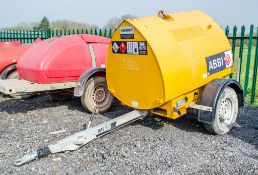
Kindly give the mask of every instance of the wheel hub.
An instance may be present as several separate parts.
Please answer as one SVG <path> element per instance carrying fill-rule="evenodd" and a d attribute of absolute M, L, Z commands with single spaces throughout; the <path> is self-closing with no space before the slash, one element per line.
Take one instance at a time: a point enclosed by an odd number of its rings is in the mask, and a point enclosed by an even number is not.
<path fill-rule="evenodd" d="M 220 107 L 219 114 L 219 118 L 221 123 L 227 125 L 231 123 L 233 108 L 232 100 L 229 98 L 225 98 L 227 99 L 223 99 L 223 100 Z"/>
<path fill-rule="evenodd" d="M 106 91 L 104 87 L 102 86 L 99 86 L 95 87 L 95 88 L 92 94 L 93 99 L 96 104 L 100 104 L 104 102 L 106 97 Z"/>

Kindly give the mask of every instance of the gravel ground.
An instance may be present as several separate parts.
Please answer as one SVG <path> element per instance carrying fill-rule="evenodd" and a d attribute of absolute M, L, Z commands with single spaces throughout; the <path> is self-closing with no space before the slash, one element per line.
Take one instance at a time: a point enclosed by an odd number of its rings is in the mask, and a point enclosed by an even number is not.
<path fill-rule="evenodd" d="M 7 98 L 0 97 L 0 174 L 94 174 L 253 174 L 258 174 L 258 108 L 244 108 L 238 118 L 236 126 L 229 135 L 221 136 L 216 136 L 208 134 L 204 129 L 202 125 L 186 116 L 175 121 L 164 119 L 162 121 L 168 124 L 165 126 L 158 125 L 154 116 L 147 117 L 143 120 L 134 123 L 109 134 L 87 145 L 76 151 L 51 155 L 46 158 L 32 162 L 20 167 L 13 166 L 13 161 L 23 155 L 34 150 L 39 146 L 44 146 L 81 130 L 84 123 L 90 114 L 85 112 L 80 104 L 80 100 L 76 99 L 66 102 L 52 102 L 49 96 L 41 96 L 23 101 L 19 101 Z M 95 118 L 93 125 L 100 123 L 114 117 L 130 111 L 130 109 L 122 106 L 121 107 L 117 101 L 113 108 L 103 116 Z M 66 132 L 59 134 L 51 135 L 50 132 L 66 129 Z"/>

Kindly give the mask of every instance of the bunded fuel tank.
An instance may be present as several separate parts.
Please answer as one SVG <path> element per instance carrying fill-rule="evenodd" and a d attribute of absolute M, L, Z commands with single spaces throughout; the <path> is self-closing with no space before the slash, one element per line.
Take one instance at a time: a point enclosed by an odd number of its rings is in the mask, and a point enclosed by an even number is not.
<path fill-rule="evenodd" d="M 210 16 L 200 11 L 194 11 L 182 12 L 167 14 L 161 11 L 155 16 L 132 19 L 125 20 L 117 29 L 114 34 L 109 49 L 107 61 L 107 79 L 109 91 L 123 103 L 131 107 L 138 109 L 152 109 L 164 105 L 170 101 L 190 92 L 197 90 L 203 87 L 214 79 L 224 77 L 232 73 L 233 60 L 229 42 L 222 29 Z"/>
<path fill-rule="evenodd" d="M 22 79 L 24 79 L 32 82 L 44 84 L 49 83 L 56 83 L 72 81 L 76 81 L 82 73 L 92 68 L 99 67 L 105 67 L 108 48 L 110 42 L 109 38 L 94 35 L 84 34 L 76 35 L 70 35 L 59 37 L 54 37 L 43 41 L 35 45 L 30 49 L 22 55 L 21 59 L 17 62 L 17 69 Z"/>
<path fill-rule="evenodd" d="M 16 64 L 18 59 L 20 59 L 21 55 L 25 52 L 30 48 L 32 47 L 32 44 L 22 44 L 18 41 L 13 41 L 9 42 L 1 42 L 0 45 L 0 75 L 8 66 Z"/>

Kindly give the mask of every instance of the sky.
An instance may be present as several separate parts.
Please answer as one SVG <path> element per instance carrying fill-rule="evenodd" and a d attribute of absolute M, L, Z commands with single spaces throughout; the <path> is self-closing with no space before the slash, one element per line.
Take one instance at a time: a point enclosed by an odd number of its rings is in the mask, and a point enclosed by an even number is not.
<path fill-rule="evenodd" d="M 43 16 L 47 16 L 50 21 L 66 19 L 90 24 L 95 24 L 101 27 L 105 25 L 108 20 L 113 17 L 119 17 L 123 15 L 128 14 L 139 17 L 156 15 L 159 10 L 165 10 L 165 12 L 173 12 L 197 9 L 201 10 L 207 13 L 217 21 L 222 26 L 230 25 L 231 26 L 236 25 L 240 26 L 253 24 L 258 27 L 258 0 L 126 0 L 128 1 L 122 0 L 0 0 L 0 28 L 13 26 L 13 25 L 24 22 L 28 23 L 33 22 L 37 22 L 41 20 Z"/>

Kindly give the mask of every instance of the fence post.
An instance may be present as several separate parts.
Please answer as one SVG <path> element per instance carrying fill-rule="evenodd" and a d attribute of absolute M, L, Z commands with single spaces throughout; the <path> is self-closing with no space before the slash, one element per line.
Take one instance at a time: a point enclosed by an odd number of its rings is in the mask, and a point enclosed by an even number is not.
<path fill-rule="evenodd" d="M 233 58 L 236 58 L 234 57 L 235 55 L 235 48 L 236 38 L 237 30 L 237 26 L 235 25 L 233 29 L 233 33 L 232 46 L 232 50 Z M 232 78 L 232 74 L 231 75 L 230 73 L 229 78 Z"/>
<path fill-rule="evenodd" d="M 30 43 L 34 42 L 31 40 L 33 40 L 32 35 L 32 31 L 30 29 L 29 34 L 29 43 Z"/>
<path fill-rule="evenodd" d="M 246 66 L 245 82 L 244 87 L 244 95 L 246 98 L 247 94 L 248 86 L 249 77 L 250 67 L 250 63 L 251 55 L 252 47 L 253 33 L 254 25 L 251 25 L 250 28 L 249 38 L 248 47 L 247 61 Z"/>
<path fill-rule="evenodd" d="M 241 28 L 241 37 L 240 44 L 239 53 L 240 63 L 238 64 L 240 64 L 239 68 L 238 72 L 239 70 L 239 76 L 240 74 L 239 78 L 239 82 L 241 82 L 241 78 L 242 64 L 243 55 L 244 41 L 245 32 L 245 28 L 244 24 Z"/>
<path fill-rule="evenodd" d="M 225 34 L 228 38 L 229 34 L 229 26 L 227 25 L 225 29 Z"/>
<path fill-rule="evenodd" d="M 6 40 L 8 43 L 9 39 L 9 31 L 7 31 L 6 34 Z"/>
<path fill-rule="evenodd" d="M 27 29 L 26 34 L 26 43 L 29 43 L 29 31 Z"/>
<path fill-rule="evenodd" d="M 43 37 L 43 32 L 40 30 L 38 30 L 38 34 L 40 39 L 43 40 L 44 36 Z"/>
<path fill-rule="evenodd" d="M 33 42 L 37 39 L 35 36 L 35 32 L 36 31 L 32 30 L 32 35 L 33 39 L 32 43 Z"/>
<path fill-rule="evenodd" d="M 21 38 L 21 30 L 19 30 L 18 33 L 18 35 L 20 43 L 22 43 L 22 42 L 20 38 Z"/>
<path fill-rule="evenodd" d="M 110 27 L 109 32 L 109 38 L 112 38 L 112 29 Z"/>
<path fill-rule="evenodd" d="M 14 41 L 14 38 L 13 31 L 10 31 L 10 36 L 11 40 L 9 41 Z"/>
<path fill-rule="evenodd" d="M 9 32 L 7 31 L 5 31 L 5 42 L 8 42 L 8 36 Z"/>
<path fill-rule="evenodd" d="M 13 31 L 10 31 L 10 37 L 9 35 L 10 41 L 13 41 Z"/>
<path fill-rule="evenodd" d="M 98 35 L 97 29 L 95 27 L 95 31 L 94 34 L 97 35 Z"/>
<path fill-rule="evenodd" d="M 3 31 L 3 42 L 5 42 L 5 31 Z"/>
<path fill-rule="evenodd" d="M 33 34 L 35 39 L 39 38 L 38 37 L 38 34 L 36 30 L 34 29 L 32 30 L 34 31 Z"/>
<path fill-rule="evenodd" d="M 51 37 L 54 37 L 55 35 L 54 29 L 52 29 L 51 32 Z"/>
<path fill-rule="evenodd" d="M 107 37 L 107 29 L 105 27 L 104 32 L 104 37 Z"/>
<path fill-rule="evenodd" d="M 253 76 L 252 85 L 251 98 L 250 103 L 251 101 L 251 105 L 253 105 L 255 101 L 256 89 L 257 72 L 258 62 L 258 29 L 257 27 L 256 40 L 256 49 L 255 54 L 254 65 Z"/>
<path fill-rule="evenodd" d="M 51 29 L 49 27 L 46 31 L 46 39 L 51 38 Z"/>
<path fill-rule="evenodd" d="M 18 34 L 19 31 L 17 29 L 16 34 L 16 38 L 18 42 L 19 40 L 19 35 L 18 37 L 19 32 Z"/>
<path fill-rule="evenodd" d="M 100 36 L 104 35 L 102 33 L 102 30 L 100 28 L 99 31 L 98 35 Z"/>
<path fill-rule="evenodd" d="M 9 42 L 9 31 L 7 31 L 7 36 L 6 39 L 7 37 L 7 42 Z"/>
<path fill-rule="evenodd" d="M 235 48 L 236 38 L 237 30 L 237 26 L 235 25 L 233 29 L 233 33 L 232 46 L 232 53 L 234 57 L 235 54 Z"/>
<path fill-rule="evenodd" d="M 3 42 L 3 31 L 1 31 L 0 34 L 0 42 Z"/>
<path fill-rule="evenodd" d="M 17 40 L 16 31 L 13 31 L 13 35 L 12 33 L 14 40 L 15 42 Z"/>
<path fill-rule="evenodd" d="M 4 37 L 3 42 L 7 41 L 6 40 L 6 31 L 3 31 L 3 39 Z"/>

